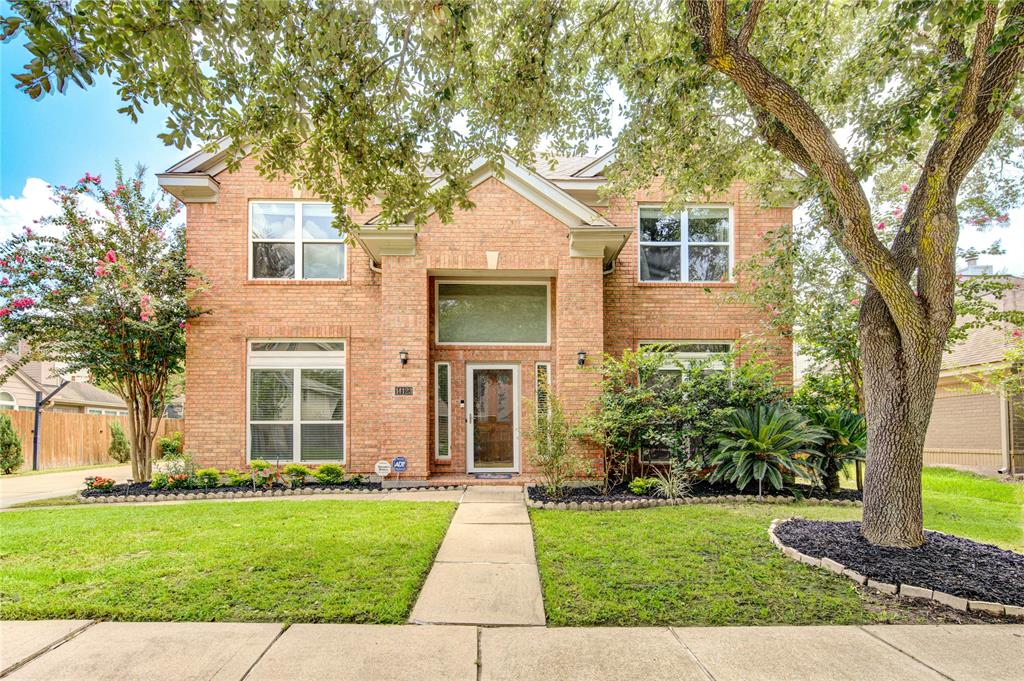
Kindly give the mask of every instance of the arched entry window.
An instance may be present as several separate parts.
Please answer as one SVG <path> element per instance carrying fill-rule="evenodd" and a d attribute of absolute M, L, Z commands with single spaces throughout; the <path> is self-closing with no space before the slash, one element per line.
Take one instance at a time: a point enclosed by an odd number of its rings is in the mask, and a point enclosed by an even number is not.
<path fill-rule="evenodd" d="M 13 410 L 17 409 L 17 402 L 15 398 L 11 393 L 4 391 L 0 391 L 0 409 L 8 409 Z"/>

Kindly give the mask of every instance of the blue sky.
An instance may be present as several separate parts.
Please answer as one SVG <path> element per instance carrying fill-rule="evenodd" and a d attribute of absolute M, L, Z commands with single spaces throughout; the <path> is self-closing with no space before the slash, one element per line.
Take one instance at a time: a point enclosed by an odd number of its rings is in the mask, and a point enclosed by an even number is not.
<path fill-rule="evenodd" d="M 98 79 L 95 86 L 84 91 L 71 84 L 65 94 L 52 94 L 35 102 L 17 90 L 12 76 L 29 58 L 20 42 L 0 44 L 0 240 L 49 210 L 47 184 L 71 184 L 87 171 L 107 177 L 113 173 L 115 159 L 120 159 L 130 171 L 139 162 L 147 167 L 147 184 L 156 188 L 154 174 L 163 171 L 188 153 L 164 145 L 156 136 L 165 129 L 166 111 L 159 107 L 148 107 L 137 124 L 116 111 L 122 104 L 110 80 Z M 980 263 L 993 265 L 995 271 L 1024 275 L 1024 209 L 1010 212 L 1011 219 L 1006 225 L 981 232 L 967 230 L 961 236 L 961 245 L 982 248 L 999 239 L 1008 253 L 1001 256 L 982 256 Z"/>

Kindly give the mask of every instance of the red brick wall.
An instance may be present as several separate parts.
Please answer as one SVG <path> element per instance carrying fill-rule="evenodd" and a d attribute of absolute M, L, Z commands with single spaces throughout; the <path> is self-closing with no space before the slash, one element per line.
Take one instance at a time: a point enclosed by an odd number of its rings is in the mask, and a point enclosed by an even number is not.
<path fill-rule="evenodd" d="M 248 280 L 247 202 L 254 199 L 299 197 L 286 182 L 265 182 L 247 160 L 238 172 L 217 177 L 222 186 L 218 203 L 188 206 L 188 252 L 190 263 L 209 277 L 210 287 L 199 301 L 214 312 L 193 324 L 188 336 L 185 444 L 201 464 L 235 468 L 246 463 L 246 340 L 254 337 L 339 338 L 347 340 L 347 469 L 371 473 L 374 461 L 404 453 L 409 460 L 408 478 L 441 473 L 462 474 L 466 471 L 465 432 L 465 366 L 467 362 L 512 362 L 520 364 L 523 427 L 535 392 L 535 362 L 551 362 L 554 387 L 572 414 L 586 409 L 596 395 L 596 375 L 575 366 L 579 349 L 588 352 L 588 363 L 597 363 L 603 351 L 616 353 L 642 339 L 733 339 L 762 330 L 755 312 L 723 300 L 724 285 L 713 285 L 710 296 L 700 284 L 638 284 L 636 234 L 625 247 L 612 274 L 603 276 L 600 259 L 569 258 L 566 226 L 495 179 L 487 179 L 470 193 L 476 209 L 457 212 L 449 225 L 430 217 L 417 238 L 417 256 L 385 256 L 380 273 L 371 272 L 367 255 L 357 246 L 347 248 L 347 282 L 254 282 Z M 464 274 L 469 269 L 482 279 L 526 274 L 551 283 L 551 343 L 547 346 L 445 347 L 434 344 L 433 312 L 434 278 Z M 791 221 L 790 209 L 759 210 L 754 202 L 743 197 L 737 185 L 726 199 L 735 206 L 737 260 L 752 253 L 757 243 L 756 233 Z M 451 362 L 451 461 L 434 460 L 433 403 L 433 366 L 436 361 Z M 605 212 L 617 225 L 637 225 L 636 201 L 616 201 Z M 788 366 L 791 352 L 788 342 L 773 337 L 774 354 Z M 413 386 L 413 396 L 394 396 L 394 386 Z M 496 270 L 488 270 L 487 251 L 499 252 Z M 524 442 L 521 459 L 523 472 L 531 472 Z M 409 364 L 400 366 L 398 352 L 409 352 Z M 654 193 L 638 198 L 655 201 Z"/>

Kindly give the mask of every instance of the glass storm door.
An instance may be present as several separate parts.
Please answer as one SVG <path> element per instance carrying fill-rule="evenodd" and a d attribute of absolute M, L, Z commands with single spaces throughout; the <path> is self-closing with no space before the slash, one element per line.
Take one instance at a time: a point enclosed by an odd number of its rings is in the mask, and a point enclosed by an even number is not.
<path fill-rule="evenodd" d="M 519 366 L 499 365 L 468 365 L 467 370 L 467 431 L 468 471 L 473 472 L 517 472 L 519 460 Z"/>

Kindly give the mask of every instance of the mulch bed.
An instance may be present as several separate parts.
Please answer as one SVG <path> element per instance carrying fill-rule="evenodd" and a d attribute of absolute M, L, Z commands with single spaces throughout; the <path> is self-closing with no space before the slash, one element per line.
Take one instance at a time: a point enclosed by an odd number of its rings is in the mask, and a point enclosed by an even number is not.
<path fill-rule="evenodd" d="M 860 522 L 840 522 L 793 519 L 777 524 L 775 534 L 785 545 L 812 557 L 832 559 L 859 573 L 877 581 L 897 585 L 906 584 L 943 592 L 964 598 L 1024 607 L 1024 555 L 955 536 L 927 531 L 925 544 L 915 549 L 880 547 L 869 544 L 860 534 Z"/>
<path fill-rule="evenodd" d="M 553 497 L 547 494 L 542 486 L 531 486 L 528 490 L 530 500 L 545 502 L 585 502 L 624 501 L 661 498 L 653 494 L 639 495 L 630 492 L 626 484 L 621 484 L 614 487 L 609 495 L 604 495 L 599 487 L 566 487 L 561 496 Z M 688 496 L 695 497 L 717 497 L 735 495 L 741 495 L 753 499 L 757 497 L 756 488 L 739 491 L 732 485 L 701 482 L 692 487 Z M 790 486 L 805 498 L 811 498 L 829 500 L 860 501 L 863 497 L 858 490 L 842 489 L 837 495 L 827 495 L 822 489 L 800 484 Z M 765 496 L 776 496 L 795 497 L 794 492 L 786 490 L 780 491 L 770 489 L 764 491 Z"/>
<path fill-rule="evenodd" d="M 128 485 L 124 483 L 116 484 L 110 492 L 95 490 L 82 491 L 81 495 L 85 497 L 138 496 L 183 496 L 189 494 L 201 495 L 207 493 L 238 492 L 254 491 L 252 485 L 236 486 L 221 486 L 205 490 L 201 488 L 185 489 L 151 489 L 148 483 L 139 482 Z M 308 483 L 297 489 L 355 490 L 364 491 L 381 490 L 381 483 L 367 482 L 354 483 L 346 482 L 339 484 Z M 279 484 L 275 484 L 269 489 L 282 491 L 291 488 Z M 260 492 L 269 488 L 257 487 Z"/>

